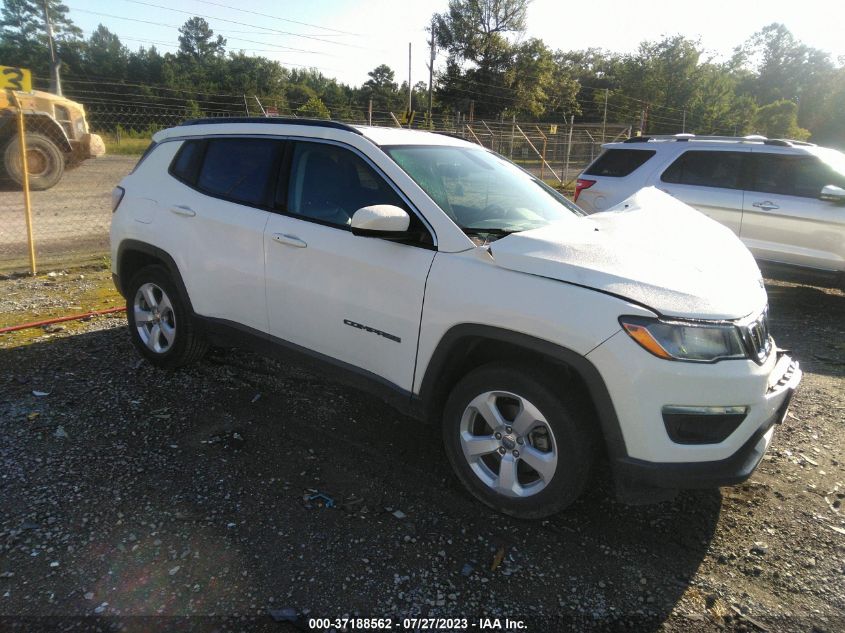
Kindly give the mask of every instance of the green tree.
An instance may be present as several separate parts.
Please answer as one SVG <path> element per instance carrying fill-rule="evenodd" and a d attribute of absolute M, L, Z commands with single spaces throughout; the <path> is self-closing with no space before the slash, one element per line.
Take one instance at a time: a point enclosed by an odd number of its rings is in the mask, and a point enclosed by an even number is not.
<path fill-rule="evenodd" d="M 800 126 L 818 127 L 825 114 L 825 102 L 830 92 L 831 81 L 835 75 L 835 68 L 829 54 L 821 50 L 808 46 L 795 38 L 783 24 L 773 23 L 752 36 L 745 44 L 738 48 L 734 57 L 734 64 L 751 71 L 746 76 L 746 80 L 740 88 L 741 92 L 753 95 L 759 104 L 767 104 L 784 99 L 798 103 L 798 122 Z"/>
<path fill-rule="evenodd" d="M 448 51 L 450 57 L 459 61 L 469 61 L 484 69 L 492 69 L 506 59 L 509 45 L 505 37 L 509 33 L 522 34 L 525 30 L 528 0 L 450 0 L 447 13 L 434 15 L 437 44 Z"/>
<path fill-rule="evenodd" d="M 367 99 L 372 99 L 374 110 L 383 112 L 388 111 L 395 111 L 401 108 L 401 100 L 397 83 L 395 81 L 395 72 L 388 66 L 383 64 L 378 66 L 368 73 L 369 79 L 365 82 L 362 87 Z"/>
<path fill-rule="evenodd" d="M 845 65 L 833 74 L 827 86 L 829 90 L 823 105 L 822 113 L 817 124 L 813 128 L 813 141 L 821 144 L 833 146 L 845 151 L 845 108 Z"/>
<path fill-rule="evenodd" d="M 446 72 L 439 75 L 439 81 L 442 85 L 438 92 L 439 99 L 452 107 L 462 108 L 471 100 L 475 101 L 475 111 L 477 116 L 497 115 L 514 104 L 514 99 L 508 96 L 508 88 L 505 75 L 513 59 L 514 48 L 507 36 L 518 36 L 524 33 L 528 0 L 450 0 L 447 12 L 433 16 L 437 45 L 447 51 L 448 57 Z"/>
<path fill-rule="evenodd" d="M 618 92 L 625 96 L 626 102 L 620 106 L 625 111 L 630 119 L 639 119 L 640 111 L 645 110 L 646 132 L 679 132 L 683 122 L 683 112 L 693 100 L 701 77 L 699 64 L 701 53 L 698 42 L 681 36 L 670 36 L 654 42 L 648 41 L 641 43 L 637 53 L 624 57 L 618 72 Z"/>
<path fill-rule="evenodd" d="M 297 114 L 306 117 L 325 119 L 331 118 L 331 114 L 329 110 L 323 102 L 316 96 L 310 99 L 296 110 Z"/>
<path fill-rule="evenodd" d="M 0 57 L 5 65 L 15 65 L 30 68 L 38 74 L 45 76 L 49 73 L 49 54 L 47 32 L 44 17 L 44 2 L 40 0 L 3 0 L 3 5 L 0 11 Z M 58 0 L 46 0 L 57 49 L 57 53 L 61 57 L 73 47 L 82 34 L 81 30 L 76 26 L 68 15 L 69 8 Z"/>
<path fill-rule="evenodd" d="M 84 68 L 90 76 L 122 79 L 126 77 L 129 63 L 129 51 L 120 41 L 117 35 L 111 32 L 101 23 L 88 40 L 83 50 Z"/>
<path fill-rule="evenodd" d="M 202 17 L 192 17 L 179 28 L 179 49 L 180 53 L 201 62 L 207 61 L 214 57 L 219 57 L 225 54 L 226 39 L 219 35 L 215 39 L 214 32 Z"/>
<path fill-rule="evenodd" d="M 544 118 L 550 115 L 560 118 L 579 112 L 576 97 L 580 87 L 556 61 L 555 55 L 540 39 L 532 38 L 512 48 L 513 54 L 510 67 L 505 73 L 505 85 L 511 103 L 506 110 L 518 114 L 526 114 L 536 118 Z"/>
<path fill-rule="evenodd" d="M 798 105 L 791 101 L 782 99 L 759 108 L 755 118 L 755 127 L 757 132 L 771 138 L 782 138 L 800 140 L 806 140 L 810 135 L 809 131 L 798 126 L 797 117 Z"/>

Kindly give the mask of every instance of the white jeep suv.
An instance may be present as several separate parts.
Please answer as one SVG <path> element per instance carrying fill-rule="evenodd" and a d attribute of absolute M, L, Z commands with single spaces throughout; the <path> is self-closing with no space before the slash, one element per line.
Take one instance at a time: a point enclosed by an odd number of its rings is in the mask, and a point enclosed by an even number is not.
<path fill-rule="evenodd" d="M 635 137 L 623 142 L 604 145 L 604 151 L 577 179 L 575 201 L 588 213 L 606 210 L 645 186 L 657 187 L 728 227 L 742 240 L 765 270 L 819 278 L 828 282 L 845 282 L 845 153 L 807 143 L 755 136 L 743 137 L 697 137 L 691 133 L 672 136 Z"/>
<path fill-rule="evenodd" d="M 544 517 L 572 503 L 581 493 L 598 458 L 609 459 L 619 494 L 626 498 L 667 489 L 725 485 L 745 480 L 761 459 L 802 375 L 796 362 L 773 344 L 767 326 L 767 299 L 759 271 L 749 252 L 730 231 L 656 189 L 646 189 L 614 210 L 587 217 L 557 192 L 495 153 L 461 140 L 438 134 L 298 119 L 220 119 L 194 121 L 160 132 L 136 169 L 115 188 L 111 241 L 114 279 L 127 302 L 130 336 L 141 354 L 158 367 L 173 368 L 199 359 L 209 344 L 247 346 L 265 352 L 307 361 L 373 391 L 408 414 L 442 425 L 445 450 L 459 478 L 478 499 L 498 510 L 519 517 Z"/>

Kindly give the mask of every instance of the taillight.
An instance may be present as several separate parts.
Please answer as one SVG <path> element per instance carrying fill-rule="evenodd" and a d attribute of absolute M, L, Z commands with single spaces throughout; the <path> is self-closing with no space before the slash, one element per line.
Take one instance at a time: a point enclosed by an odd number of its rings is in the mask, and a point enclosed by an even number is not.
<path fill-rule="evenodd" d="M 593 186 L 597 181 L 593 180 L 579 178 L 576 180 L 576 184 L 574 197 L 574 201 L 577 202 L 581 191 L 589 188 Z"/>
<path fill-rule="evenodd" d="M 112 208 L 113 213 L 115 212 L 123 198 L 125 191 L 122 187 L 118 186 L 112 190 L 111 196 Z"/>

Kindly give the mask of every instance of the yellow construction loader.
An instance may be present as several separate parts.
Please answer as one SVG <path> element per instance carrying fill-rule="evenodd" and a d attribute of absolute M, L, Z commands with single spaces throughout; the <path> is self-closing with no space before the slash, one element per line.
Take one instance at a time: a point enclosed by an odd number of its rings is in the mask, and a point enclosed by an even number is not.
<path fill-rule="evenodd" d="M 34 190 L 46 190 L 58 183 L 62 177 L 65 169 L 77 166 L 84 160 L 105 154 L 105 145 L 99 135 L 90 133 L 82 104 L 54 94 L 37 90 L 25 91 L 7 89 L 0 91 L 0 175 L 22 185 L 23 175 L 17 123 L 18 103 L 24 114 L 28 170 L 30 188 Z"/>

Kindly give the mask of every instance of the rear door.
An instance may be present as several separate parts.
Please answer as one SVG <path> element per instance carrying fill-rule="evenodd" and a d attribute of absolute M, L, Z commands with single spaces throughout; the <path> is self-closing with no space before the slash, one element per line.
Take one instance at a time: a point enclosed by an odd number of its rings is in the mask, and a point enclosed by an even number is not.
<path fill-rule="evenodd" d="M 350 365 L 410 392 L 412 387 L 425 284 L 435 253 L 433 237 L 407 201 L 379 170 L 362 155 L 346 147 L 328 142 L 294 141 L 287 162 L 290 166 L 277 192 L 278 213 L 272 216 L 265 230 L 266 284 L 271 333 L 276 337 Z M 417 244 L 398 243 L 378 238 L 354 236 L 348 227 L 355 210 L 371 204 L 391 204 L 404 208 L 412 215 L 412 226 L 426 231 L 427 239 Z"/>
<path fill-rule="evenodd" d="M 743 204 L 743 184 L 747 165 L 746 161 L 750 148 L 732 147 L 724 149 L 716 147 L 705 150 L 693 149 L 684 151 L 665 169 L 653 177 L 652 184 L 731 229 L 735 234 L 739 235 L 742 222 Z"/>
<path fill-rule="evenodd" d="M 845 266 L 845 208 L 819 199 L 821 189 L 827 185 L 845 186 L 845 176 L 835 172 L 815 156 L 772 150 L 753 152 L 751 176 L 745 196 L 741 239 L 758 259 L 823 270 L 843 270 Z"/>
<path fill-rule="evenodd" d="M 268 138 L 223 137 L 204 140 L 190 140 L 185 142 L 172 163 L 170 174 L 177 180 L 168 195 L 169 206 L 162 212 L 166 219 L 162 241 L 173 241 L 169 250 L 175 258 L 195 311 L 201 315 L 235 322 L 264 332 L 268 329 L 264 276 L 263 231 L 270 215 L 269 204 L 278 173 L 282 142 Z"/>

